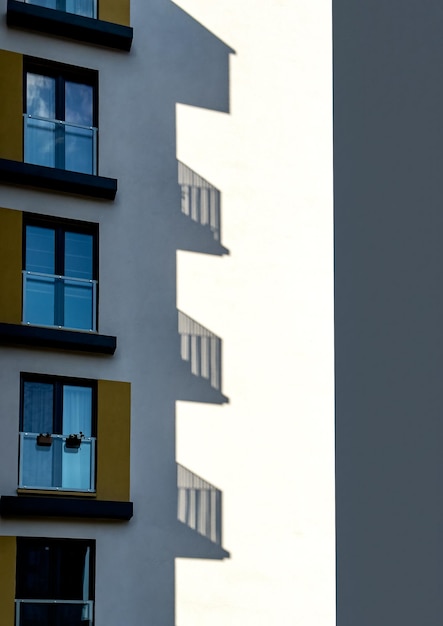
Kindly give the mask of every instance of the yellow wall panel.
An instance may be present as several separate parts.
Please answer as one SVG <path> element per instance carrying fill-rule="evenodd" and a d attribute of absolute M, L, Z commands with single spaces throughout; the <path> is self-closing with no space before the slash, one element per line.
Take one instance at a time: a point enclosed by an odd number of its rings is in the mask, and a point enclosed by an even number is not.
<path fill-rule="evenodd" d="M 130 501 L 130 407 L 131 403 L 130 390 L 130 383 L 112 381 L 98 380 L 98 387 L 97 470 L 97 498 L 101 500 Z"/>
<path fill-rule="evenodd" d="M 106 21 L 128 26 L 130 25 L 130 0 L 99 0 L 99 4 L 98 15 L 99 19 Z"/>
<path fill-rule="evenodd" d="M 22 212 L 0 208 L 0 322 L 13 323 L 20 324 L 22 317 Z"/>
<path fill-rule="evenodd" d="M 23 56 L 17 53 L 0 50 L 0 91 L 1 95 L 0 102 L 0 158 L 23 161 Z"/>
<path fill-rule="evenodd" d="M 15 598 L 16 574 L 16 537 L 10 537 L 0 536 L 0 622 L 1 626 L 14 626 Z"/>

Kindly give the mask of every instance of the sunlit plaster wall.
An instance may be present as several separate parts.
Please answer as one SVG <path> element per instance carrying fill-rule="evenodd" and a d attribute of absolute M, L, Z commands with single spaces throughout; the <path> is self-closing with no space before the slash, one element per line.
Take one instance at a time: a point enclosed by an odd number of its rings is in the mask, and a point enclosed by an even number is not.
<path fill-rule="evenodd" d="M 231 403 L 222 407 L 180 402 L 177 408 L 177 459 L 224 490 L 224 545 L 232 554 L 226 562 L 178 560 L 176 576 L 176 626 L 315 626 L 330 626 L 335 623 L 333 341 L 331 9 L 328 0 L 179 0 L 179 5 L 236 51 L 231 57 L 231 115 L 178 105 L 177 110 L 178 158 L 222 190 L 222 242 L 231 252 L 223 258 L 187 252 L 178 252 L 178 306 L 224 339 L 224 391 Z"/>

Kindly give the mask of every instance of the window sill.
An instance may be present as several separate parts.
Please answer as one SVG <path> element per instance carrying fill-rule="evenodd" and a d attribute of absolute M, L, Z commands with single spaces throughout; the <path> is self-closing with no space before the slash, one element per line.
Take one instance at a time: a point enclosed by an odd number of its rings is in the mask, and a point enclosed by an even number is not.
<path fill-rule="evenodd" d="M 27 347 L 44 348 L 108 355 L 113 355 L 116 349 L 117 340 L 115 336 L 102 335 L 94 333 L 31 326 L 16 324 L 0 323 L 0 345 Z"/>
<path fill-rule="evenodd" d="M 11 184 L 85 196 L 108 200 L 114 200 L 117 189 L 117 180 L 109 178 L 43 166 L 5 159 L 0 159 L 0 183 Z"/>
<path fill-rule="evenodd" d="M 131 27 L 73 14 L 57 10 L 23 3 L 17 0 L 8 0 L 7 11 L 7 22 L 8 26 L 16 27 L 33 30 L 80 41 L 126 51 L 130 50 L 133 37 L 133 31 Z"/>
<path fill-rule="evenodd" d="M 0 496 L 0 516 L 5 517 L 64 517 L 124 520 L 130 520 L 133 515 L 133 502 L 102 501 L 62 497 L 20 496 Z"/>

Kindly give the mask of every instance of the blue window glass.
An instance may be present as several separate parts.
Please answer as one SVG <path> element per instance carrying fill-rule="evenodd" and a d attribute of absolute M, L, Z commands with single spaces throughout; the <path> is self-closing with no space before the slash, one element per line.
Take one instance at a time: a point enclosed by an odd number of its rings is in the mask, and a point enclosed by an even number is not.
<path fill-rule="evenodd" d="M 55 231 L 47 228 L 27 226 L 26 233 L 26 270 L 31 274 L 25 275 L 26 285 L 24 302 L 26 314 L 24 321 L 32 324 L 52 326 L 56 324 L 55 311 L 55 295 L 56 281 L 54 276 L 55 272 Z"/>
<path fill-rule="evenodd" d="M 28 72 L 27 77 L 27 113 L 29 117 L 25 118 L 25 149 L 24 158 L 26 162 L 52 167 L 56 166 L 55 156 L 57 126 L 54 121 L 56 116 L 55 103 L 55 91 L 56 83 L 55 79 L 50 77 Z"/>
<path fill-rule="evenodd" d="M 96 152 L 97 136 L 95 102 L 95 86 L 81 80 L 81 72 L 76 72 L 76 80 L 70 80 L 69 75 L 55 74 L 57 68 L 53 68 L 54 75 L 30 71 L 26 72 L 26 111 L 24 117 L 24 161 L 33 164 L 91 174 L 96 174 Z"/>
<path fill-rule="evenodd" d="M 96 270 L 94 262 L 95 237 L 92 233 L 78 232 L 62 227 L 51 228 L 33 225 L 26 225 L 26 253 L 24 279 L 23 321 L 29 324 L 64 327 L 81 330 L 96 330 Z"/>
<path fill-rule="evenodd" d="M 93 236 L 85 234 L 65 232 L 65 267 L 64 300 L 64 321 L 66 326 L 72 328 L 91 328 L 93 312 L 93 284 L 85 281 L 93 279 Z M 68 276 L 84 280 L 68 280 Z"/>

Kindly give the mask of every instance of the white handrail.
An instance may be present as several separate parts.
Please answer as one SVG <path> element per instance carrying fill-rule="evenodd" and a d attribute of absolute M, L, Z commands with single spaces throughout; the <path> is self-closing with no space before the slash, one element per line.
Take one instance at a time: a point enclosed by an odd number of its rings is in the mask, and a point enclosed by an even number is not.
<path fill-rule="evenodd" d="M 91 284 L 97 284 L 99 281 L 92 279 L 85 279 L 68 276 L 61 275 L 57 274 L 50 274 L 39 272 L 32 271 L 28 270 L 22 270 L 22 273 L 27 275 L 44 277 L 45 278 L 52 278 L 71 281 L 88 283 Z"/>
<path fill-rule="evenodd" d="M 33 119 L 50 123 L 60 124 L 61 125 L 70 126 L 87 130 L 97 131 L 99 129 L 96 127 L 87 125 L 83 125 L 68 121 L 64 120 L 60 120 L 56 119 L 43 117 L 35 115 L 24 113 L 23 116 L 24 118 Z"/>

